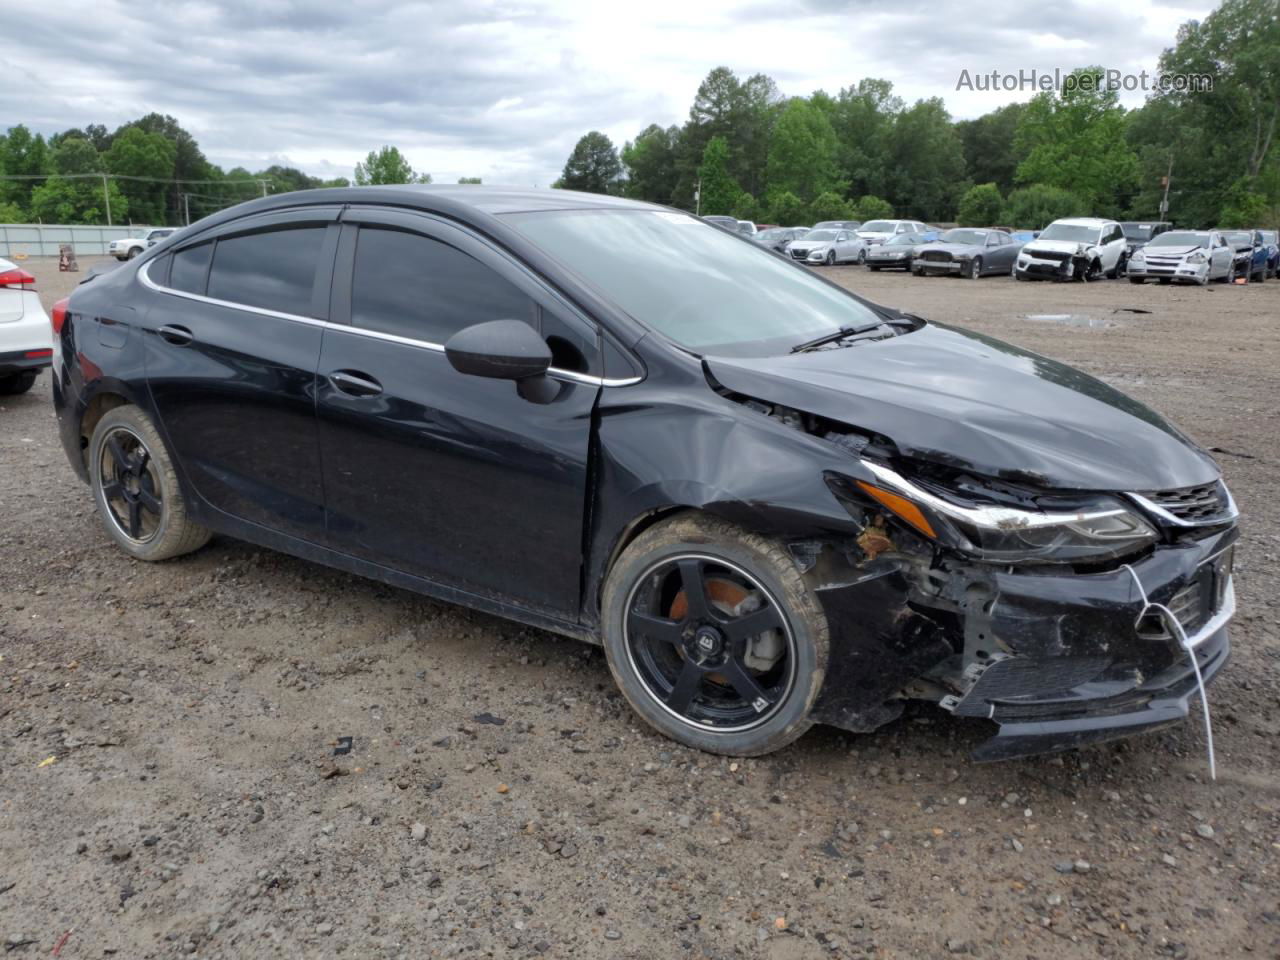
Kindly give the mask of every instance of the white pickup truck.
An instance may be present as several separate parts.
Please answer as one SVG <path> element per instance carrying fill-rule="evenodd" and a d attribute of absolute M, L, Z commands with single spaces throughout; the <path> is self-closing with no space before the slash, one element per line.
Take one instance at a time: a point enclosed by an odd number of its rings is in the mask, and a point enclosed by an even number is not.
<path fill-rule="evenodd" d="M 113 256 L 122 261 L 131 259 L 158 241 L 176 232 L 180 228 L 157 228 L 147 231 L 143 236 L 126 238 L 111 241 L 108 252 Z"/>

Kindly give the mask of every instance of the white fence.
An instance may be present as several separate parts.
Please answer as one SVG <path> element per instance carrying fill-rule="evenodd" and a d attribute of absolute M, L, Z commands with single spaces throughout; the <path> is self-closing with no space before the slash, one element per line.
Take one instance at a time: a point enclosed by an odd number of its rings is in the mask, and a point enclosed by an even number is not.
<path fill-rule="evenodd" d="M 137 225 L 112 227 L 76 225 L 0 224 L 0 257 L 12 259 L 16 256 L 58 256 L 60 244 L 71 243 L 77 256 L 104 255 L 108 253 L 108 244 L 115 239 L 143 236 L 151 227 Z"/>

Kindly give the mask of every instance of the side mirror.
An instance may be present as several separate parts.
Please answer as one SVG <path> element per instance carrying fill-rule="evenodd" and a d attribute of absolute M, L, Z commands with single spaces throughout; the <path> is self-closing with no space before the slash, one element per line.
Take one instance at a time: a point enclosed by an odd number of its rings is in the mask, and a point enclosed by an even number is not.
<path fill-rule="evenodd" d="M 549 403 L 559 392 L 559 384 L 546 376 L 552 361 L 551 350 L 535 330 L 526 323 L 516 320 L 498 320 L 477 324 L 458 331 L 444 344 L 445 354 L 451 364 L 460 374 L 515 381 L 520 396 L 532 402 Z"/>

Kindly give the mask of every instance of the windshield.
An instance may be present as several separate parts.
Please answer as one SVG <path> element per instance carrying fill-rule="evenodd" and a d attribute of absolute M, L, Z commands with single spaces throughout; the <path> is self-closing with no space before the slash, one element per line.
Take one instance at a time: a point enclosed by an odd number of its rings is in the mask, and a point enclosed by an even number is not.
<path fill-rule="evenodd" d="M 1126 223 L 1121 225 L 1125 237 L 1131 240 L 1136 240 L 1145 241 L 1151 239 L 1154 228 L 1152 224 Z"/>
<path fill-rule="evenodd" d="M 754 243 L 746 243 L 683 214 L 664 211 L 581 210 L 509 214 L 505 217 L 513 227 L 636 320 L 695 353 L 762 357 L 784 353 L 796 343 L 838 330 L 877 322 L 882 318 L 846 292 Z"/>
<path fill-rule="evenodd" d="M 792 235 L 792 231 L 785 228 L 771 228 L 758 232 L 755 236 L 756 240 L 762 242 L 771 242 L 790 238 Z"/>
<path fill-rule="evenodd" d="M 895 224 L 890 221 L 881 221 L 877 220 L 864 223 L 860 229 L 864 232 L 878 232 L 889 233 L 893 232 L 895 228 Z"/>
<path fill-rule="evenodd" d="M 1096 243 L 1099 238 L 1099 229 L 1096 227 L 1056 222 L 1049 225 L 1040 235 L 1038 239 L 1063 241 L 1077 243 Z"/>
<path fill-rule="evenodd" d="M 1163 233 L 1150 242 L 1149 247 L 1207 247 L 1209 243 L 1209 235 L 1204 233 L 1181 231 Z"/>
<path fill-rule="evenodd" d="M 831 229 L 815 229 L 805 234 L 804 239 L 810 241 L 828 241 L 836 238 L 838 231 Z"/>
<path fill-rule="evenodd" d="M 1253 238 L 1248 232 L 1236 231 L 1226 232 L 1223 235 L 1229 244 L 1238 247 L 1253 246 Z"/>
<path fill-rule="evenodd" d="M 955 229 L 944 232 L 939 239 L 944 243 L 968 245 L 984 245 L 987 237 L 987 231 L 970 229 Z"/>
<path fill-rule="evenodd" d="M 1277 243 L 1277 231 L 1261 231 L 1261 235 L 1264 241 L 1268 243 Z"/>

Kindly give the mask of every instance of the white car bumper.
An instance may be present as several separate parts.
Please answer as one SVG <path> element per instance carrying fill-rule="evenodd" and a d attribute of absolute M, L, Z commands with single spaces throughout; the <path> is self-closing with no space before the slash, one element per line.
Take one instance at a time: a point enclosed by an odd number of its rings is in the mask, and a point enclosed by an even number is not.
<path fill-rule="evenodd" d="M 0 308 L 0 376 L 32 369 L 37 370 L 49 365 L 52 359 L 52 330 L 50 322 L 35 291 L 0 291 L 0 295 L 15 294 L 24 298 L 21 317 L 14 317 L 14 311 L 7 310 L 7 304 Z"/>

